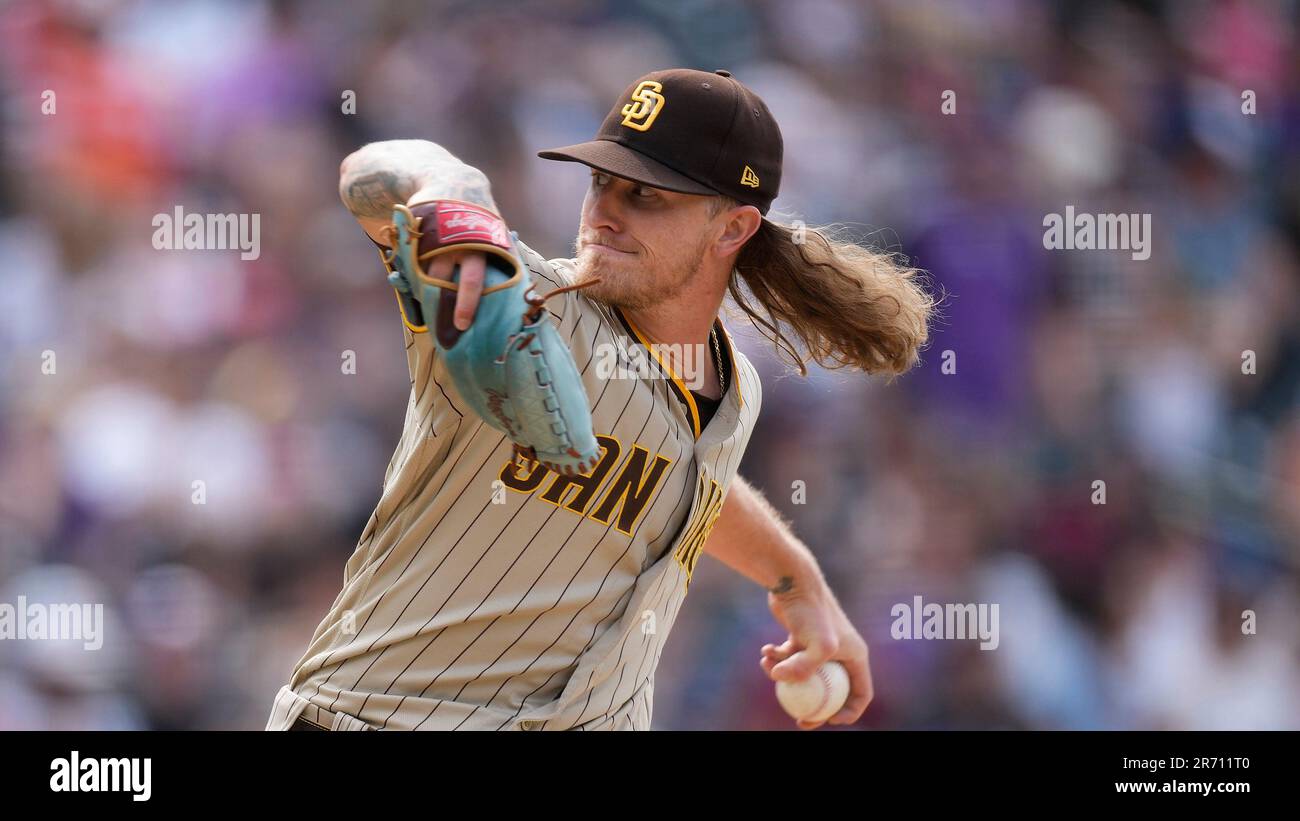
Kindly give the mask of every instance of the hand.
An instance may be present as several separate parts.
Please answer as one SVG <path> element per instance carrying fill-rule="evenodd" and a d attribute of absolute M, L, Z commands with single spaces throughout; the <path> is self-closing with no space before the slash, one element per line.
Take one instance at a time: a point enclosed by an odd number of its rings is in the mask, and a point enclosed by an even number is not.
<path fill-rule="evenodd" d="M 437 279 L 452 280 L 456 266 L 459 266 L 459 274 L 456 280 L 459 286 L 455 293 L 453 324 L 458 331 L 466 331 L 472 322 L 483 290 L 486 270 L 486 254 L 480 250 L 440 254 L 432 260 L 427 271 L 428 275 Z M 450 293 L 444 292 L 441 298 L 445 301 L 449 301 Z M 440 305 L 440 313 L 444 308 Z"/>
<path fill-rule="evenodd" d="M 446 310 L 452 313 L 453 326 L 460 331 L 468 329 L 475 315 L 484 285 L 486 268 L 486 254 L 477 250 L 443 254 L 433 259 L 427 271 L 430 276 L 450 281 L 456 266 L 460 266 L 457 290 L 453 308 L 450 299 Z M 392 248 L 391 221 L 367 218 L 357 218 L 372 240 L 386 248 Z M 425 312 L 430 315 L 434 309 L 431 305 Z"/>
<path fill-rule="evenodd" d="M 444 291 L 438 309 L 439 318 L 452 313 L 453 326 L 458 331 L 464 331 L 469 328 L 475 315 L 484 285 L 486 266 L 486 253 L 476 251 L 466 251 L 441 254 L 433 259 L 426 271 L 429 276 L 442 280 L 451 281 L 457 266 L 459 266 L 458 284 L 453 311 L 448 294 Z M 425 187 L 418 190 L 408 198 L 407 206 L 442 198 L 442 192 Z M 431 311 L 426 307 L 426 316 Z"/>
<path fill-rule="evenodd" d="M 850 692 L 844 706 L 827 721 L 832 724 L 852 724 L 861 717 L 874 695 L 866 643 L 849 621 L 831 591 L 824 584 L 817 589 L 779 594 L 768 592 L 769 606 L 776 618 L 789 632 L 788 639 L 781 645 L 764 644 L 760 664 L 771 680 L 797 680 L 808 677 L 826 660 L 837 660 L 844 665 L 850 677 Z M 824 722 L 797 721 L 800 729 L 814 729 Z"/>

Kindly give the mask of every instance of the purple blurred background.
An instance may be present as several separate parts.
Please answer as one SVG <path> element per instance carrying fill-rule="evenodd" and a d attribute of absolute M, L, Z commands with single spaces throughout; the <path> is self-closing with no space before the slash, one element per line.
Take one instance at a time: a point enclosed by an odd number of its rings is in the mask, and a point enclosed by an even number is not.
<path fill-rule="evenodd" d="M 861 728 L 1300 728 L 1300 5 L 1295 2 L 1041 2 L 1034 0 L 591 1 L 494 3 L 12 0 L 0 13 L 0 600 L 103 601 L 109 620 L 103 650 L 69 650 L 58 642 L 0 641 L 0 728 L 258 728 L 337 590 L 403 423 L 408 385 L 398 314 L 373 249 L 337 199 L 338 161 L 367 140 L 430 138 L 486 172 L 509 224 L 546 257 L 571 256 L 586 169 L 536 159 L 535 150 L 589 139 L 618 93 L 643 72 L 668 67 L 727 68 L 764 98 L 783 127 L 786 149 L 780 215 L 845 224 L 860 240 L 905 253 L 947 295 L 921 366 L 892 386 L 846 371 L 788 375 L 756 333 L 741 342 L 764 376 L 764 411 L 741 469 L 796 526 L 871 646 L 877 696 Z M 760 645 L 785 639 L 760 589 L 713 560 L 702 561 L 656 677 L 655 729 L 790 728 L 758 663 Z M 920 594 L 926 601 L 998 603 L 1001 633 L 996 651 L 969 641 L 893 641 L 890 607 Z M 1116 251 L 1044 251 L 1042 219 L 1071 205 L 1080 211 L 1152 214 L 1151 259 Z M 262 253 L 154 250 L 152 217 L 181 205 L 187 212 L 260 213 Z M 1257 613 L 1257 632 L 1242 634 L 1242 611 Z M 355 351 L 356 374 L 341 373 L 342 352 Z M 957 373 L 942 374 L 943 351 L 956 352 Z M 955 91 L 956 114 L 940 112 L 944 90 Z M 206 482 L 206 504 L 191 503 L 194 480 Z M 1242 91 L 1254 91 L 1257 113 L 1242 114 Z M 56 92 L 57 113 L 42 114 L 44 91 Z M 1093 504 L 1094 481 L 1106 482 L 1106 504 Z M 1256 352 L 1256 373 L 1241 372 L 1246 350 Z"/>

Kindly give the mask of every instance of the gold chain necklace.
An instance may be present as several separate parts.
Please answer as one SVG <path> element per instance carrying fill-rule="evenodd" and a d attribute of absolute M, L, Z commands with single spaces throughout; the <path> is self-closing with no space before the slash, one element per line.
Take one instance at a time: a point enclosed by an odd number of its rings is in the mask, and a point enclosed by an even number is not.
<path fill-rule="evenodd" d="M 720 388 L 720 396 L 725 394 L 726 387 L 725 385 L 722 360 L 716 325 L 711 333 L 711 337 Z"/>

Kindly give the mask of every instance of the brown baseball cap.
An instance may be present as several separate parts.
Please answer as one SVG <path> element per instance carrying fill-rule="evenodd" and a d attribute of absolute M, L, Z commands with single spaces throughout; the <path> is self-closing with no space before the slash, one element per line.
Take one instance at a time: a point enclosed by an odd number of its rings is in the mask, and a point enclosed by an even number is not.
<path fill-rule="evenodd" d="M 724 70 L 709 72 L 691 69 L 670 69 L 649 73 L 628 86 L 605 119 L 593 141 L 541 151 L 537 155 L 544 159 L 579 162 L 609 174 L 670 191 L 703 195 L 724 194 L 755 207 L 765 216 L 779 190 L 784 143 L 778 125 L 763 100 Z"/>

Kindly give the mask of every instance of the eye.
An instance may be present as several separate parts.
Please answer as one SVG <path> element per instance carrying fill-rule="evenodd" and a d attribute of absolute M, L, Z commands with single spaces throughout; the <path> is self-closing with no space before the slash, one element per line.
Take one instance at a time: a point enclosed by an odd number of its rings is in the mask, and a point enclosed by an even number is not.
<path fill-rule="evenodd" d="M 634 198 L 645 201 L 650 201 L 655 199 L 658 195 L 658 191 L 652 187 L 641 185 L 634 185 L 631 190 Z M 608 185 L 611 180 L 611 175 L 601 172 L 593 170 L 590 175 L 591 183 L 594 187 L 602 187 Z"/>

